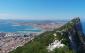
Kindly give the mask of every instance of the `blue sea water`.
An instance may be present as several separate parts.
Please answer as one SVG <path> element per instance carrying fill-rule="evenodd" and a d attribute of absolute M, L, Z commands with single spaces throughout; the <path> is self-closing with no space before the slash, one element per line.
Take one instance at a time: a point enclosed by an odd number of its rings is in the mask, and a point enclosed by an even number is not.
<path fill-rule="evenodd" d="M 81 19 L 82 31 L 83 29 L 84 35 L 85 33 L 85 20 Z"/>
<path fill-rule="evenodd" d="M 21 25 L 17 25 L 12 22 L 13 21 L 5 20 L 0 20 L 0 32 L 17 32 L 22 31 L 26 31 L 30 32 L 28 31 L 33 32 L 40 32 L 41 30 L 40 29 L 32 30 L 35 29 L 34 27 L 29 25 L 27 26 Z M 22 20 L 22 22 L 23 22 L 23 21 Z"/>
<path fill-rule="evenodd" d="M 35 31 L 35 27 L 34 27 L 30 25 L 26 26 L 22 25 L 17 25 L 12 22 L 31 22 L 36 23 L 34 22 L 39 23 L 42 21 L 35 22 L 37 21 L 32 20 L 34 21 L 30 20 L 32 21 L 28 20 L 0 20 L 0 32 L 20 32 L 18 31 L 24 32 L 22 31 L 31 32 L 39 32 L 43 30 L 37 28 Z M 84 34 L 85 32 L 85 21 L 81 19 L 82 27 Z M 47 23 L 49 22 L 45 21 L 43 21 Z M 55 21 L 54 20 L 54 22 L 55 22 Z M 33 31 L 33 29 L 34 29 L 34 30 Z"/>

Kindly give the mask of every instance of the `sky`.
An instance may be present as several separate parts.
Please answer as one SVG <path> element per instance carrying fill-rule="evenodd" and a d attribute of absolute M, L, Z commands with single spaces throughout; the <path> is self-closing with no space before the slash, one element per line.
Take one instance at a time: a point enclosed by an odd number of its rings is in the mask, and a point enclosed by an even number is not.
<path fill-rule="evenodd" d="M 0 0 L 0 19 L 34 19 L 39 20 L 37 19 L 41 20 L 45 19 L 56 20 L 71 19 L 75 17 L 79 17 L 83 19 L 85 18 L 85 0 Z"/>

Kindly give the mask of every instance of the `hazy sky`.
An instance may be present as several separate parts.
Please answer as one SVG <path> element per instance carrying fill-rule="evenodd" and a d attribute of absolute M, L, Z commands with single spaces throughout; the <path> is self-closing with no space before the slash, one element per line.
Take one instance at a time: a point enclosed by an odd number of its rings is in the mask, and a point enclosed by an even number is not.
<path fill-rule="evenodd" d="M 77 17 L 78 16 L 82 18 L 85 18 L 85 0 L 0 0 L 0 19 L 55 19 L 53 20 L 58 19 L 67 19 L 73 17 Z"/>

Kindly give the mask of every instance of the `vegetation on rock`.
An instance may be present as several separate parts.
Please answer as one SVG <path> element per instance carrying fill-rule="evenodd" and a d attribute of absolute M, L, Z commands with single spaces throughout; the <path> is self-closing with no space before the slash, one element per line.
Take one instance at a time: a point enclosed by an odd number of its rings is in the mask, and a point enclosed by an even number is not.
<path fill-rule="evenodd" d="M 31 41 L 25 44 L 24 46 L 16 48 L 16 49 L 8 53 L 72 53 L 77 52 L 77 49 L 73 48 L 74 45 L 73 44 L 74 41 L 76 43 L 75 46 L 76 48 L 76 45 L 79 46 L 81 46 L 77 44 L 81 43 L 83 42 L 81 41 L 84 41 L 82 37 L 81 35 L 80 37 L 80 33 L 83 31 L 79 30 L 82 28 L 78 29 L 74 27 L 78 24 L 80 24 L 80 20 L 81 19 L 78 18 L 74 19 L 69 22 L 63 26 L 58 29 L 56 29 L 53 31 L 48 31 L 41 34 L 37 37 L 34 37 L 36 38 Z M 64 47 L 56 48 L 52 51 L 49 52 L 47 48 L 49 45 L 50 44 L 55 40 L 61 40 L 62 43 L 66 45 Z M 57 36 L 56 37 L 52 34 L 56 33 Z M 72 39 L 70 41 L 69 37 L 70 35 Z M 72 38 L 75 37 L 76 37 L 76 39 Z M 73 42 L 71 42 L 72 40 Z M 78 48 L 80 47 L 77 47 Z"/>

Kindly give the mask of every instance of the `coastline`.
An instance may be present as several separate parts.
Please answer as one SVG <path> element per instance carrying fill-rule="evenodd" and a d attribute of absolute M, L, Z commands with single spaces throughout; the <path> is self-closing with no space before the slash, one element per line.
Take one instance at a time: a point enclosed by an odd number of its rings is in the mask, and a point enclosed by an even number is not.
<path fill-rule="evenodd" d="M 41 34 L 47 31 L 53 31 L 53 30 L 62 26 L 66 23 L 62 22 L 59 23 L 59 22 L 57 23 L 56 22 L 48 22 L 46 23 L 46 22 L 39 22 L 39 23 L 35 23 L 34 21 L 33 23 L 29 23 L 29 22 L 13 22 L 11 21 L 12 23 L 11 24 L 8 24 L 8 23 L 10 23 L 10 22 L 7 22 L 8 26 L 2 23 L 2 25 L 5 25 L 5 28 L 6 26 L 9 27 L 9 25 L 13 27 L 15 27 L 14 29 L 12 29 L 6 32 L 6 31 L 0 32 L 0 43 L 3 43 L 3 44 L 0 44 L 2 46 L 0 46 L 0 53 L 8 53 L 9 51 L 11 51 L 17 48 L 17 47 L 22 46 L 27 43 L 34 39 L 36 36 L 39 36 Z M 12 30 L 15 30 L 15 32 L 12 32 Z M 20 30 L 18 30 L 17 28 L 20 28 Z M 26 28 L 23 27 L 23 26 L 26 26 Z M 17 29 L 17 31 L 15 30 L 15 28 Z M 7 30 L 8 28 L 6 28 Z M 13 24 L 11 25 L 11 24 Z M 17 28 L 16 28 L 17 27 Z"/>

